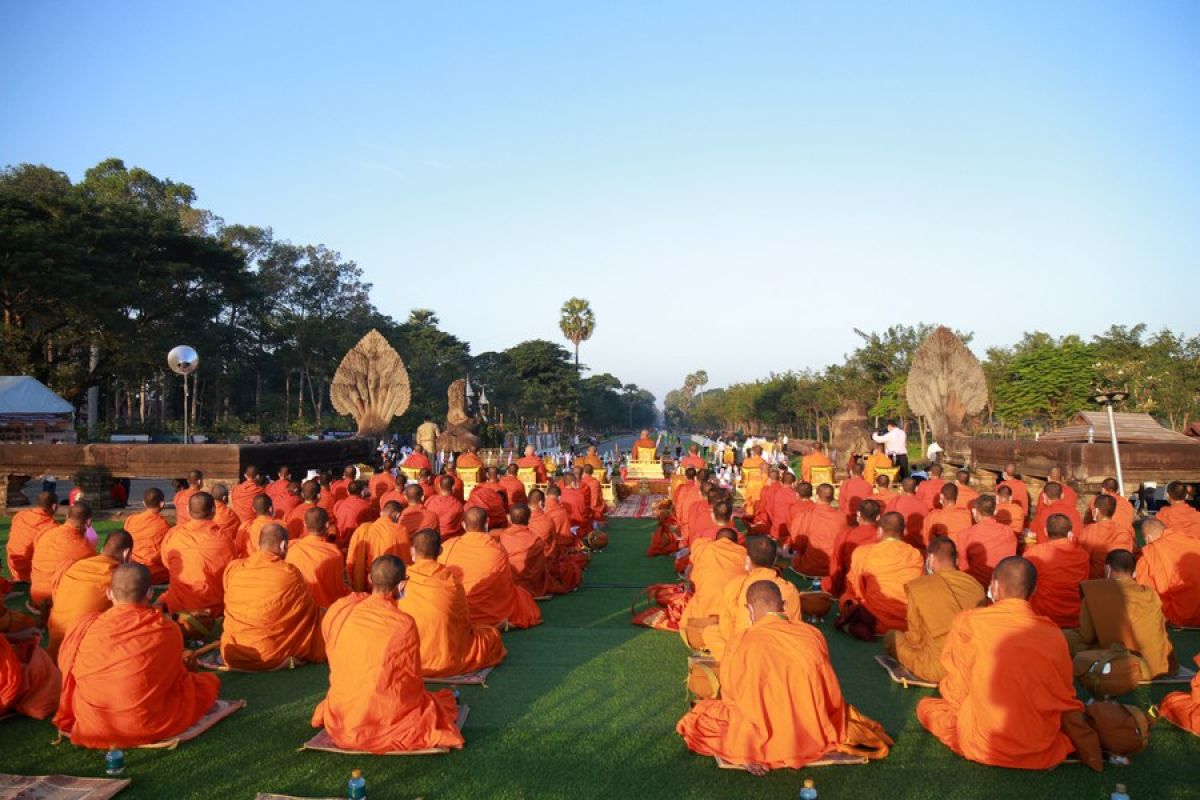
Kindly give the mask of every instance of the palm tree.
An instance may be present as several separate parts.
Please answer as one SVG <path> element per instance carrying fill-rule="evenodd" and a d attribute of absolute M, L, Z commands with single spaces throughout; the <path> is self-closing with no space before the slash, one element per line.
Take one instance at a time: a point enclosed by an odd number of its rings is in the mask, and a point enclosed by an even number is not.
<path fill-rule="evenodd" d="M 573 343 L 575 350 L 575 363 L 578 373 L 579 367 L 579 346 L 581 342 L 589 339 L 594 331 L 595 325 L 595 316 L 587 300 L 579 298 L 571 298 L 562 305 L 560 320 L 560 328 L 564 336 Z"/>
<path fill-rule="evenodd" d="M 437 327 L 440 321 L 435 312 L 429 309 L 423 309 L 420 308 L 411 310 L 408 324 L 420 327 Z"/>

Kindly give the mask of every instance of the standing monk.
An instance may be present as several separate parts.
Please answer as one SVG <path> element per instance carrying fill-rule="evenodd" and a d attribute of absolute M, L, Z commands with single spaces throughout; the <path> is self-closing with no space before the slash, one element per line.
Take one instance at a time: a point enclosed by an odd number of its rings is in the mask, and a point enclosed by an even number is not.
<path fill-rule="evenodd" d="M 1157 592 L 1162 602 L 1164 614 L 1169 622 L 1175 625 L 1189 627 L 1200 626 L 1200 539 L 1172 529 L 1166 529 L 1160 519 L 1152 518 L 1142 522 L 1142 534 L 1146 542 L 1139 565 L 1137 576 L 1138 583 L 1152 588 Z"/>
<path fill-rule="evenodd" d="M 149 744 L 181 734 L 202 718 L 217 698 L 220 682 L 215 674 L 193 674 L 184 667 L 183 635 L 179 627 L 149 605 L 152 588 L 150 572 L 140 564 L 123 564 L 113 571 L 111 586 L 113 607 L 98 615 L 90 615 L 77 623 L 64 642 L 58 659 L 63 673 L 62 690 L 54 725 L 69 736 L 73 744 L 90 748 L 131 747 Z M 189 501 L 189 513 L 195 513 L 197 496 L 212 497 L 200 492 Z"/>
<path fill-rule="evenodd" d="M 1083 708 L 1075 693 L 1072 665 L 1065 638 L 1054 623 L 1036 613 L 1028 602 L 1037 584 L 1037 571 L 1027 560 L 1015 556 L 1002 560 L 995 570 L 989 592 L 995 605 L 964 611 L 954 618 L 941 659 L 946 674 L 939 684 L 941 698 L 923 698 L 916 708 L 920 723 L 958 755 L 985 765 L 1044 771 L 1061 763 L 1074 748 L 1062 727 L 1062 716 Z"/>
<path fill-rule="evenodd" d="M 281 524 L 273 523 L 262 528 L 258 544 L 259 550 L 253 556 L 231 563 L 224 574 L 225 614 L 220 644 L 221 659 L 230 667 L 247 671 L 268 671 L 276 669 L 293 659 L 306 663 L 320 663 L 326 660 L 324 640 L 321 634 L 321 613 L 300 571 L 285 561 L 288 540 L 286 530 Z"/>
<path fill-rule="evenodd" d="M 940 660 L 954 618 L 959 612 L 981 606 L 985 601 L 985 590 L 973 577 L 957 568 L 958 554 L 954 543 L 949 537 L 937 537 L 930 543 L 925 563 L 926 575 L 911 581 L 905 587 L 907 598 L 907 629 L 891 631 L 885 635 L 884 644 L 886 651 L 912 673 L 928 681 L 939 681 L 947 674 Z"/>
<path fill-rule="evenodd" d="M 158 599 L 158 603 L 165 606 L 172 612 L 204 612 L 214 617 L 222 615 L 224 607 L 223 575 L 229 563 L 235 559 L 234 543 L 220 532 L 213 519 L 216 501 L 206 492 L 198 492 L 191 497 L 188 504 L 189 522 L 171 529 L 164 540 L 162 554 L 170 576 L 168 591 Z"/>
<path fill-rule="evenodd" d="M 87 615 L 107 610 L 112 605 L 109 596 L 112 573 L 120 565 L 129 562 L 133 545 L 132 538 L 126 531 L 117 531 L 108 535 L 101 554 L 63 565 L 53 581 L 52 604 L 48 624 L 50 637 L 47 651 L 52 658 L 56 658 L 60 645 L 75 624 Z"/>
<path fill-rule="evenodd" d="M 594 467 L 587 463 L 583 468 L 583 475 L 580 483 L 588 488 L 590 505 L 593 521 L 598 525 L 604 522 L 607 509 L 603 494 L 603 488 L 599 480 L 594 477 Z"/>
<path fill-rule="evenodd" d="M 160 489 L 152 487 L 145 490 L 143 497 L 145 511 L 130 516 L 124 523 L 124 530 L 129 533 L 133 541 L 132 560 L 145 566 L 150 570 L 153 582 L 157 584 L 165 584 L 169 576 L 162 560 L 161 547 L 170 528 L 162 513 L 165 497 Z"/>
<path fill-rule="evenodd" d="M 959 569 L 974 577 L 982 588 L 990 585 L 995 567 L 1004 559 L 1016 555 L 1017 541 L 1011 529 L 995 520 L 996 501 L 991 495 L 983 495 L 976 502 L 971 512 L 974 524 L 950 537 L 956 544 L 959 561 Z"/>
<path fill-rule="evenodd" d="M 90 504 L 85 501 L 79 501 L 69 509 L 65 523 L 41 533 L 36 542 L 31 563 L 31 581 L 29 593 L 34 606 L 39 606 L 51 598 L 54 578 L 64 566 L 96 554 L 95 547 L 85 538 L 85 532 L 91 527 L 92 513 Z"/>
<path fill-rule="evenodd" d="M 58 507 L 55 495 L 50 492 L 43 492 L 38 495 L 35 507 L 16 513 L 12 519 L 6 549 L 9 569 L 14 582 L 29 582 L 31 565 L 36 542 L 42 534 L 57 526 L 54 517 Z"/>
<path fill-rule="evenodd" d="M 329 692 L 314 711 L 311 723 L 316 728 L 323 727 L 339 748 L 379 754 L 447 747 L 460 749 L 465 741 L 456 725 L 457 707 L 452 690 L 444 689 L 432 694 L 424 688 L 421 670 L 419 633 L 413 619 L 396 606 L 405 573 L 404 563 L 393 556 L 383 556 L 372 563 L 370 571 L 371 595 L 355 593 L 336 602 L 325 617 L 321 627 L 329 649 Z"/>
<path fill-rule="evenodd" d="M 542 623 L 541 613 L 529 592 L 515 583 L 506 552 L 499 542 L 487 533 L 487 513 L 478 508 L 470 508 L 464 515 L 465 533 L 449 543 L 439 558 L 439 562 L 449 568 L 461 581 L 467 596 L 472 622 L 495 625 L 506 625 L 516 628 L 527 628 Z"/>
<path fill-rule="evenodd" d="M 187 487 L 175 493 L 172 501 L 176 516 L 175 521 L 176 526 L 184 524 L 190 520 L 189 510 L 191 497 L 203 490 L 204 484 L 203 472 L 194 469 L 187 474 Z"/>
<path fill-rule="evenodd" d="M 243 481 L 235 486 L 230 493 L 230 506 L 244 524 L 254 518 L 254 511 L 253 502 L 254 498 L 265 493 L 264 489 L 259 480 L 259 469 L 253 465 L 248 465 L 243 474 Z"/>
<path fill-rule="evenodd" d="M 340 549 L 329 540 L 330 521 L 324 509 L 312 507 L 305 516 L 305 534 L 293 540 L 289 535 L 285 560 L 299 571 L 319 608 L 326 609 L 347 593 L 344 558 Z"/>

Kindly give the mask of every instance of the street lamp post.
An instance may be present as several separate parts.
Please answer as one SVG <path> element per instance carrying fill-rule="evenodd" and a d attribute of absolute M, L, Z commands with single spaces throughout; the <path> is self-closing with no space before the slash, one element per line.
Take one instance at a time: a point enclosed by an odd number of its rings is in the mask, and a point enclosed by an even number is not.
<path fill-rule="evenodd" d="M 1123 390 L 1109 389 L 1097 389 L 1093 399 L 1099 404 L 1106 408 L 1110 429 L 1110 435 L 1119 494 L 1124 497 L 1124 487 L 1117 432 L 1115 426 L 1114 405 L 1122 401 L 1128 397 L 1128 392 Z"/>
<path fill-rule="evenodd" d="M 196 351 L 189 346 L 181 345 L 174 348 L 168 353 L 167 360 L 169 368 L 183 379 L 184 406 L 183 411 L 183 422 L 184 444 L 190 443 L 190 427 L 189 423 L 190 413 L 188 377 L 198 368 L 199 357 Z"/>

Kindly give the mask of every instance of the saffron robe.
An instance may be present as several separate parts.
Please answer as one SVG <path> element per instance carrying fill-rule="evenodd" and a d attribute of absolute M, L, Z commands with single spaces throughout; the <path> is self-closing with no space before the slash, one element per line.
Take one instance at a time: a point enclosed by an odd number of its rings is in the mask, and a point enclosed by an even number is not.
<path fill-rule="evenodd" d="M 50 638 L 47 652 L 52 658 L 56 658 L 60 645 L 73 626 L 90 614 L 103 612 L 113 605 L 106 594 L 111 584 L 111 577 L 119 562 L 105 555 L 100 554 L 62 565 L 53 582 L 52 606 L 48 622 Z"/>
<path fill-rule="evenodd" d="M 53 587 L 53 580 L 63 566 L 97 554 L 94 546 L 87 541 L 83 531 L 69 524 L 63 523 L 42 533 L 36 541 L 31 565 L 29 594 L 33 604 L 38 605 L 51 598 Z"/>
<path fill-rule="evenodd" d="M 1089 579 L 1090 557 L 1088 551 L 1069 538 L 1060 538 L 1029 547 L 1024 554 L 1025 559 L 1032 563 L 1037 571 L 1036 589 L 1030 601 L 1035 612 L 1050 618 L 1061 628 L 1079 628 L 1080 596 L 1079 584 Z"/>
<path fill-rule="evenodd" d="M 326 661 L 325 645 L 321 632 L 321 613 L 301 572 L 275 553 L 260 551 L 249 557 L 230 564 L 224 576 L 225 614 L 220 644 L 221 657 L 228 666 L 242 670 L 261 671 L 274 670 L 292 657 L 308 664 Z"/>
<path fill-rule="evenodd" d="M 420 663 L 422 675 L 441 677 L 474 672 L 500 663 L 507 655 L 498 630 L 492 625 L 472 623 L 465 589 L 448 567 L 431 560 L 418 560 L 409 568 L 403 596 L 398 602 L 399 609 L 413 617 L 420 635 Z"/>
<path fill-rule="evenodd" d="M 124 529 L 133 538 L 132 561 L 146 566 L 150 570 L 153 584 L 165 584 L 168 579 L 168 572 L 162 560 L 162 545 L 170 528 L 169 524 L 159 511 L 150 509 L 131 516 L 125 520 Z"/>
<path fill-rule="evenodd" d="M 1181 626 L 1200 626 L 1200 539 L 1168 528 L 1158 540 L 1143 549 L 1135 578 L 1139 584 L 1153 588 L 1162 600 L 1163 612 L 1170 623 Z"/>
<path fill-rule="evenodd" d="M 854 551 L 846 581 L 846 597 L 865 606 L 876 618 L 875 632 L 880 635 L 890 630 L 905 630 L 907 623 L 907 597 L 905 586 L 922 575 L 924 559 L 919 551 L 901 540 L 886 538 L 878 542 L 860 547 Z"/>
<path fill-rule="evenodd" d="M 737 641 L 751 626 L 746 601 L 749 586 L 758 581 L 771 581 L 780 589 L 784 604 L 783 614 L 788 620 L 799 621 L 802 617 L 800 596 L 795 586 L 789 581 L 779 576 L 774 568 L 755 567 L 743 576 L 729 581 L 722 594 L 717 624 L 708 626 L 703 632 L 704 643 L 714 658 L 719 661 L 723 659 L 727 650 L 736 646 Z"/>
<path fill-rule="evenodd" d="M 495 538 L 486 533 L 467 532 L 447 544 L 438 560 L 460 580 L 466 593 L 472 622 L 479 624 L 500 625 L 506 623 L 513 628 L 526 628 L 542 623 L 541 611 L 529 592 L 515 583 L 505 549 Z"/>
<path fill-rule="evenodd" d="M 796 553 L 793 559 L 793 569 L 802 574 L 810 576 L 825 576 L 829 574 L 830 565 L 834 544 L 838 535 L 847 528 L 846 517 L 842 511 L 824 503 L 816 503 L 814 507 L 805 514 L 798 517 L 794 516 L 792 521 L 800 521 L 796 526 L 789 524 L 789 532 L 792 548 Z"/>
<path fill-rule="evenodd" d="M 189 612 L 204 611 L 219 617 L 224 611 L 224 586 L 223 579 L 226 567 L 236 558 L 233 542 L 220 532 L 214 521 L 194 519 L 183 525 L 172 528 L 164 541 L 162 554 L 170 576 L 168 591 L 159 599 L 173 612 Z"/>
<path fill-rule="evenodd" d="M 1147 672 L 1142 678 L 1149 680 L 1175 672 L 1177 665 L 1172 644 L 1168 636 L 1160 599 L 1154 590 L 1125 577 L 1084 581 L 1080 586 L 1081 602 L 1079 636 L 1080 649 L 1109 649 L 1115 644 L 1121 644 L 1127 651 L 1140 655 L 1146 663 Z"/>
<path fill-rule="evenodd" d="M 994 519 L 982 518 L 980 522 L 971 526 L 951 537 L 955 543 L 958 553 L 958 568 L 976 579 L 982 587 L 986 587 L 990 584 L 993 571 L 1002 559 L 1016 554 L 1017 541 L 1011 529 L 1001 524 Z"/>
<path fill-rule="evenodd" d="M 336 601 L 348 593 L 345 578 L 345 566 L 343 554 L 337 546 L 318 535 L 307 535 L 295 540 L 289 540 L 286 556 L 286 561 L 297 569 L 303 578 L 313 599 L 320 608 L 327 609 Z"/>
<path fill-rule="evenodd" d="M 978 607 L 985 603 L 985 590 L 972 576 L 960 570 L 950 569 L 923 576 L 909 582 L 905 587 L 907 598 L 906 629 L 889 635 L 885 640 L 889 653 L 914 674 L 928 681 L 939 681 L 947 674 L 941 662 L 941 655 L 954 618 L 962 611 Z"/>
<path fill-rule="evenodd" d="M 1126 529 L 1114 520 L 1109 519 L 1096 522 L 1085 526 L 1081 532 L 1075 533 L 1076 541 L 1089 553 L 1090 559 L 1089 579 L 1103 578 L 1105 574 L 1105 561 L 1109 552 L 1116 549 L 1123 549 L 1133 552 L 1135 548 L 1134 538 L 1132 528 Z"/>
<path fill-rule="evenodd" d="M 14 515 L 11 521 L 6 550 L 9 569 L 14 582 L 29 582 L 31 566 L 36 541 L 42 534 L 57 526 L 52 515 L 39 508 L 22 510 Z"/>

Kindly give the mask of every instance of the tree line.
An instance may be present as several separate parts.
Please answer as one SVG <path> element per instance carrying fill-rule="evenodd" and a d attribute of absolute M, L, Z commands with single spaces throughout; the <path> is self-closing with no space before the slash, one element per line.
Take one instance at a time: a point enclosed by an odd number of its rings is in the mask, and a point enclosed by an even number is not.
<path fill-rule="evenodd" d="M 402 322 L 375 308 L 360 266 L 325 245 L 296 244 L 277 237 L 270 227 L 229 223 L 197 205 L 195 189 L 112 158 L 89 168 L 80 182 L 46 166 L 23 164 L 0 170 L 0 374 L 33 375 L 84 411 L 89 390 L 99 392 L 98 432 L 160 433 L 179 430 L 183 401 L 180 380 L 166 368 L 166 353 L 177 344 L 191 344 L 202 357 L 191 405 L 198 431 L 222 439 L 309 434 L 325 429 L 354 429 L 330 407 L 328 388 L 342 356 L 372 327 L 379 330 L 403 358 L 410 374 L 412 401 L 409 411 L 393 423 L 396 431 L 409 431 L 425 417 L 444 418 L 448 384 L 465 375 L 486 392 L 492 425 L 554 425 L 600 432 L 654 422 L 654 395 L 607 374 L 583 377 L 567 348 L 546 340 L 524 341 L 502 351 L 472 354 L 469 343 L 442 329 L 435 311 L 417 308 Z M 572 327 L 576 363 L 579 341 L 589 337 L 595 321 L 586 308 L 584 332 Z"/>

